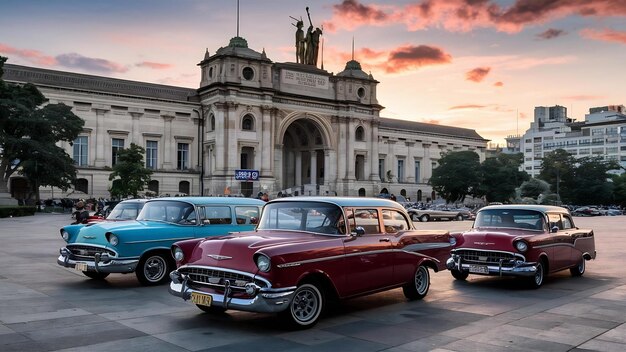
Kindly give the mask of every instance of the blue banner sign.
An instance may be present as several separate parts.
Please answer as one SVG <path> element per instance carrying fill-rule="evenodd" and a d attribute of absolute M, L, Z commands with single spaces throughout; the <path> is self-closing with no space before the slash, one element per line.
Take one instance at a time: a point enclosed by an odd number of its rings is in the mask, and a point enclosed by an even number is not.
<path fill-rule="evenodd" d="M 235 180 L 250 181 L 255 181 L 259 179 L 259 171 L 257 170 L 251 170 L 246 169 L 242 170 L 236 170 L 235 173 Z"/>

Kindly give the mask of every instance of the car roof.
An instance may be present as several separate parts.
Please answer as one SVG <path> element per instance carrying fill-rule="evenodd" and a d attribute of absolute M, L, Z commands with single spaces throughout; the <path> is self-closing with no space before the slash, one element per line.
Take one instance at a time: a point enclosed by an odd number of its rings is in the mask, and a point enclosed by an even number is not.
<path fill-rule="evenodd" d="M 565 213 L 569 214 L 569 210 L 565 208 L 557 206 L 542 205 L 520 204 L 511 204 L 509 205 L 498 205 L 486 206 L 480 209 L 479 208 L 479 212 L 486 210 L 509 209 L 538 211 L 543 213 L 552 212 Z"/>
<path fill-rule="evenodd" d="M 301 202 L 305 201 L 312 202 L 322 202 L 334 204 L 341 207 L 386 207 L 400 209 L 405 209 L 402 205 L 397 202 L 383 198 L 365 197 L 332 197 L 303 196 L 299 197 L 294 197 L 278 198 L 271 201 L 269 203 L 282 202 Z"/>
<path fill-rule="evenodd" d="M 136 199 L 129 199 L 121 201 L 117 204 L 126 203 L 144 203 L 152 199 L 142 198 L 138 198 Z"/>
<path fill-rule="evenodd" d="M 191 203 L 195 205 L 206 205 L 210 204 L 227 205 L 245 205 L 262 206 L 267 202 L 257 199 L 253 198 L 237 197 L 165 197 L 161 198 L 155 198 L 150 200 L 150 202 L 155 201 L 175 201 L 186 202 Z"/>

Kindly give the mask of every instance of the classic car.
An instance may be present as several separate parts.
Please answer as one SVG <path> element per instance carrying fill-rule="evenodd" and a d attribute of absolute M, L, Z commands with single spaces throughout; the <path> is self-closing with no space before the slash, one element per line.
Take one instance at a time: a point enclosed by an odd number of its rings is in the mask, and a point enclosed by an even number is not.
<path fill-rule="evenodd" d="M 430 271 L 445 270 L 445 261 L 453 244 L 448 231 L 438 230 L 434 231 L 416 230 L 404 208 L 396 202 L 377 198 L 327 197 L 292 197 L 273 200 L 267 203 L 256 230 L 219 237 L 181 241 L 174 244 L 171 249 L 178 268 L 171 273 L 170 293 L 193 303 L 205 312 L 222 312 L 228 309 L 253 312 L 276 313 L 294 328 L 306 328 L 314 325 L 318 320 L 329 299 L 343 299 L 401 287 L 407 299 L 420 299 L 426 295 L 430 286 Z"/>
<path fill-rule="evenodd" d="M 62 237 L 67 241 L 71 238 L 75 237 L 79 230 L 85 226 L 90 226 L 96 223 L 104 221 L 117 221 L 132 220 L 136 218 L 140 212 L 147 199 L 129 199 L 118 203 L 114 209 L 109 214 L 106 218 L 95 216 L 90 216 L 87 220 L 86 224 L 82 223 L 67 225 L 60 229 Z"/>
<path fill-rule="evenodd" d="M 427 222 L 434 220 L 454 220 L 461 221 L 465 219 L 464 212 L 459 210 L 439 209 L 427 209 L 411 208 L 407 210 L 413 221 Z M 466 216 L 469 218 L 469 215 Z"/>
<path fill-rule="evenodd" d="M 111 273 L 135 273 L 139 281 L 145 285 L 154 285 L 164 283 L 169 280 L 169 273 L 176 266 L 170 252 L 170 247 L 175 241 L 209 236 L 226 235 L 232 232 L 252 230 L 255 226 L 265 202 L 256 199 L 233 197 L 168 197 L 148 200 L 135 220 L 115 222 L 103 222 L 83 227 L 74 235 L 62 230 L 61 234 L 67 245 L 61 248 L 57 263 L 62 266 L 74 269 L 93 279 L 104 279 Z"/>
<path fill-rule="evenodd" d="M 469 274 L 500 276 L 515 276 L 525 278 L 531 287 L 539 288 L 548 274 L 567 269 L 575 276 L 581 276 L 585 271 L 587 260 L 595 259 L 596 254 L 593 230 L 587 229 L 576 228 L 568 210 L 562 207 L 534 205 L 496 205 L 480 209 L 471 229 L 465 232 L 452 234 L 456 239 L 456 244 L 446 264 L 453 277 L 458 280 L 465 280 Z"/>

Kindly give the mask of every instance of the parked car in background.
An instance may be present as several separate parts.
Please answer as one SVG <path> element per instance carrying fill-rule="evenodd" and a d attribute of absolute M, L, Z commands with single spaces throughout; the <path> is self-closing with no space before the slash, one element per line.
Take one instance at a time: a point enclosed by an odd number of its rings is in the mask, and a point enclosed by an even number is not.
<path fill-rule="evenodd" d="M 115 221 L 134 220 L 140 212 L 147 199 L 130 199 L 118 203 L 116 207 L 112 210 L 106 218 L 99 216 L 89 216 L 84 224 L 82 223 L 67 225 L 60 229 L 61 235 L 65 241 L 75 238 L 79 230 L 85 226 L 87 226 L 104 221 Z"/>
<path fill-rule="evenodd" d="M 584 207 L 579 207 L 573 210 L 571 213 L 574 216 L 599 216 L 603 215 L 602 211 L 599 208 L 587 206 L 582 206 Z"/>
<path fill-rule="evenodd" d="M 430 270 L 437 271 L 444 269 L 452 245 L 449 233 L 441 230 L 417 231 L 403 207 L 396 202 L 380 198 L 334 197 L 292 197 L 273 200 L 267 203 L 256 231 L 233 234 L 228 236 L 188 240 L 175 243 L 171 249 L 178 268 L 171 273 L 170 293 L 193 303 L 205 312 L 222 312 L 228 309 L 253 312 L 276 313 L 289 324 L 298 328 L 306 328 L 315 325 L 330 299 L 335 298 L 343 299 L 401 287 L 407 299 L 420 299 L 426 295 L 430 286 Z"/>
<path fill-rule="evenodd" d="M 103 222 L 83 227 L 74 235 L 62 230 L 61 234 L 67 245 L 61 248 L 57 263 L 62 266 L 75 269 L 94 279 L 104 279 L 111 273 L 135 273 L 139 281 L 146 286 L 164 283 L 169 280 L 168 274 L 174 267 L 174 261 L 170 253 L 170 246 L 176 241 L 209 236 L 227 235 L 232 232 L 251 230 L 255 227 L 265 202 L 256 199 L 233 197 L 168 197 L 148 200 L 135 220 L 116 222 Z"/>
<path fill-rule="evenodd" d="M 562 207 L 534 205 L 500 205 L 485 207 L 479 210 L 471 230 L 453 235 L 456 239 L 456 244 L 446 264 L 453 277 L 459 280 L 464 280 L 471 274 L 497 276 L 517 276 L 527 279 L 531 287 L 536 288 L 541 287 L 547 274 L 569 269 L 573 276 L 581 276 L 585 271 L 587 260 L 595 259 L 596 255 L 594 233 L 592 229 L 580 229 L 576 227 L 567 209 Z"/>
<path fill-rule="evenodd" d="M 428 209 L 410 208 L 407 210 L 413 220 L 416 221 L 425 222 L 437 220 L 453 220 L 460 221 L 470 217 L 470 211 L 463 211 L 456 209 Z"/>

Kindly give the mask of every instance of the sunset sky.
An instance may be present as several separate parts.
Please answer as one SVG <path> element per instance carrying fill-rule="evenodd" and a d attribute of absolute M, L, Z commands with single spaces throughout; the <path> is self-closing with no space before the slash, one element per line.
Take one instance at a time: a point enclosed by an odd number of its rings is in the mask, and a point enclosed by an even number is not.
<path fill-rule="evenodd" d="M 264 49 L 273 62 L 295 61 L 293 16 L 308 22 L 305 8 L 309 5 L 313 26 L 323 27 L 324 70 L 336 73 L 342 71 L 350 58 L 354 37 L 355 59 L 378 80 L 378 101 L 385 107 L 380 116 L 476 129 L 484 137 L 502 145 L 505 136 L 524 132 L 532 121 L 534 106 L 566 105 L 570 117 L 582 120 L 590 107 L 626 103 L 626 0 L 461 0 L 383 1 L 348 0 L 342 1 L 240 0 L 239 34 L 247 40 L 250 48 L 260 52 Z M 213 53 L 237 34 L 237 2 L 233 0 L 111 0 L 105 1 L 67 0 L 1 0 L 0 5 L 0 55 L 9 57 L 8 63 L 133 80 L 197 88 L 200 81 L 199 63 L 207 49 Z"/>

